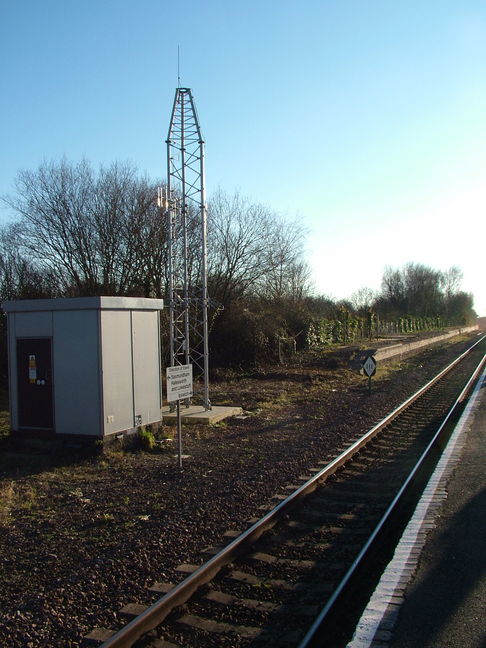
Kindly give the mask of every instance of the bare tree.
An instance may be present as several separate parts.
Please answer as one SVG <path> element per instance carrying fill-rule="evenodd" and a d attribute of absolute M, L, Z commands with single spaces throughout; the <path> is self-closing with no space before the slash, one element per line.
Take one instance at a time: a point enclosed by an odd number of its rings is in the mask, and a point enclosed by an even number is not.
<path fill-rule="evenodd" d="M 441 278 L 441 286 L 446 298 L 450 299 L 454 294 L 458 293 L 463 279 L 463 274 L 459 267 L 455 266 L 451 266 L 448 270 L 442 273 Z"/>
<path fill-rule="evenodd" d="M 20 171 L 17 177 L 15 196 L 4 197 L 3 202 L 10 206 L 20 218 L 18 228 L 18 241 L 21 252 L 45 273 L 56 273 L 64 295 L 121 294 L 141 294 L 162 291 L 163 274 L 157 266 L 165 253 L 165 234 L 155 200 L 156 187 L 147 180 L 139 178 L 133 165 L 115 163 L 107 168 L 101 167 L 96 174 L 86 159 L 74 165 L 64 159 L 59 163 L 44 163 L 35 171 Z"/>
<path fill-rule="evenodd" d="M 59 284 L 54 274 L 41 272 L 30 260 L 22 255 L 19 248 L 19 227 L 15 224 L 6 224 L 0 231 L 0 300 L 52 297 L 59 295 Z"/>
<path fill-rule="evenodd" d="M 409 263 L 405 265 L 403 272 L 403 280 L 405 287 L 407 306 L 408 313 L 420 316 L 434 316 L 441 312 L 443 304 L 441 289 L 441 273 L 422 264 Z"/>
<path fill-rule="evenodd" d="M 367 287 L 362 287 L 352 294 L 350 298 L 350 301 L 354 311 L 361 315 L 363 315 L 369 311 L 372 307 L 376 299 L 375 292 L 371 289 Z"/>
<path fill-rule="evenodd" d="M 382 277 L 381 293 L 377 300 L 377 306 L 379 311 L 384 315 L 394 317 L 403 314 L 406 309 L 405 287 L 403 277 L 401 271 L 387 266 Z"/>
<path fill-rule="evenodd" d="M 265 266 L 265 271 L 259 282 L 260 286 L 259 292 L 263 296 L 273 299 L 286 298 L 301 299 L 310 292 L 310 268 L 304 260 L 303 248 L 305 231 L 298 223 L 283 221 L 274 215 L 267 222 L 266 232 L 268 237 L 268 241 L 262 259 Z"/>
<path fill-rule="evenodd" d="M 475 317 L 471 296 L 459 290 L 462 279 L 462 271 L 455 265 L 445 272 L 438 271 L 424 265 L 410 262 L 405 265 L 401 270 L 386 268 L 383 278 L 381 295 L 377 299 L 375 305 L 377 309 L 382 315 L 426 317 L 445 316 L 447 322 L 456 324 L 473 321 Z"/>
<path fill-rule="evenodd" d="M 237 193 L 230 197 L 220 191 L 211 200 L 208 207 L 208 236 L 210 253 L 208 263 L 208 281 L 210 288 L 210 295 L 224 305 L 246 294 L 249 288 L 253 286 L 260 280 L 266 269 L 264 261 L 268 239 L 268 229 L 269 211 L 264 207 L 250 202 Z"/>
<path fill-rule="evenodd" d="M 210 200 L 208 214 L 209 266 L 208 272 L 211 296 L 225 305 L 234 300 L 249 295 L 259 295 L 268 298 L 293 297 L 300 298 L 310 290 L 310 271 L 303 257 L 304 229 L 298 224 L 285 221 L 274 212 L 263 205 L 251 202 L 237 193 L 231 196 L 220 191 Z"/>
<path fill-rule="evenodd" d="M 385 269 L 382 280 L 382 293 L 385 298 L 398 305 L 402 303 L 405 297 L 405 288 L 402 273 L 388 266 Z"/>
<path fill-rule="evenodd" d="M 85 161 L 71 167 L 64 159 L 59 165 L 43 163 L 36 171 L 20 171 L 16 181 L 17 197 L 7 197 L 3 200 L 20 215 L 19 240 L 22 250 L 42 268 L 55 271 L 67 289 L 70 282 L 79 288 L 83 285 L 89 287 L 95 283 L 93 246 L 94 238 L 89 215 L 91 211 L 89 201 L 93 192 L 93 178 L 91 169 Z"/>

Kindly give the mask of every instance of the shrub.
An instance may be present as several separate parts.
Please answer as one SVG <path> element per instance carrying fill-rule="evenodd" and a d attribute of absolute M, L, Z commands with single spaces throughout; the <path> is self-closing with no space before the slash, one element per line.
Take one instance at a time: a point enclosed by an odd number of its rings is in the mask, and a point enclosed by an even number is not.
<path fill-rule="evenodd" d="M 155 438 L 152 432 L 148 430 L 143 426 L 141 426 L 138 434 L 139 436 L 140 445 L 141 449 L 148 451 L 152 451 L 155 446 Z"/>

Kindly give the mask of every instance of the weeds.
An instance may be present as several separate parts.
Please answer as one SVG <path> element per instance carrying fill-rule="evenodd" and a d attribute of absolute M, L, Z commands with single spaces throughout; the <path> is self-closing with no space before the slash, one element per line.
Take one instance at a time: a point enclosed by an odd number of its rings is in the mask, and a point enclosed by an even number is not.
<path fill-rule="evenodd" d="M 0 436 L 7 436 L 10 432 L 10 420 L 8 408 L 8 396 L 6 391 L 0 388 Z"/>
<path fill-rule="evenodd" d="M 155 438 L 153 433 L 149 430 L 142 426 L 139 431 L 139 436 L 140 446 L 143 450 L 150 451 L 154 450 L 155 444 Z"/>
<path fill-rule="evenodd" d="M 28 487 L 20 491 L 14 488 L 14 482 L 10 481 L 0 484 L 0 526 L 7 526 L 12 520 L 12 510 L 16 509 L 21 509 L 25 511 L 30 511 L 34 506 L 37 500 L 37 494 L 34 488 Z"/>
<path fill-rule="evenodd" d="M 111 513 L 104 513 L 100 515 L 100 520 L 105 523 L 110 523 L 114 521 L 114 515 Z"/>
<path fill-rule="evenodd" d="M 0 526 L 7 526 L 11 519 L 11 510 L 14 504 L 14 500 L 15 496 L 14 491 L 13 482 L 8 482 L 1 486 L 0 487 Z"/>
<path fill-rule="evenodd" d="M 18 506 L 25 510 L 31 510 L 34 506 L 37 501 L 37 493 L 34 487 L 28 487 L 23 489 L 22 493 L 19 493 L 18 498 Z"/>

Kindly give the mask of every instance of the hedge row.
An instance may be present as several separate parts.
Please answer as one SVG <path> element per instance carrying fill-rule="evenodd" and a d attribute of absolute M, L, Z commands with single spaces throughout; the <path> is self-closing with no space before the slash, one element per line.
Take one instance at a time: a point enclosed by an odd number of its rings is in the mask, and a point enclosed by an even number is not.
<path fill-rule="evenodd" d="M 347 311 L 337 319 L 321 319 L 310 322 L 307 326 L 305 344 L 310 349 L 335 344 L 347 344 L 366 339 L 373 339 L 382 335 L 399 334 L 405 334 L 417 332 L 440 330 L 446 325 L 441 317 L 414 317 L 410 316 L 402 317 L 392 321 L 380 321 L 376 315 L 372 313 L 365 317 L 354 317 Z"/>

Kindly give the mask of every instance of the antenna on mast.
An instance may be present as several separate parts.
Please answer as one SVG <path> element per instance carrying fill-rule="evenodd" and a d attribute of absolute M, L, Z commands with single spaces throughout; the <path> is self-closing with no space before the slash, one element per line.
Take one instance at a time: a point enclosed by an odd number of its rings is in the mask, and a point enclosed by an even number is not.
<path fill-rule="evenodd" d="M 191 89 L 178 87 L 175 96 L 167 141 L 167 195 L 159 197 L 159 204 L 165 212 L 168 224 L 170 351 L 171 366 L 193 364 L 194 379 L 201 378 L 203 383 L 202 401 L 206 410 L 211 410 L 209 395 L 208 299 L 207 280 L 207 210 L 205 194 L 204 155 L 204 145 Z"/>
<path fill-rule="evenodd" d="M 180 47 L 178 44 L 177 51 L 177 63 L 178 81 L 178 88 L 182 87 L 181 86 L 180 71 Z"/>

